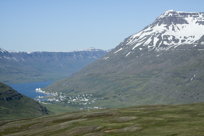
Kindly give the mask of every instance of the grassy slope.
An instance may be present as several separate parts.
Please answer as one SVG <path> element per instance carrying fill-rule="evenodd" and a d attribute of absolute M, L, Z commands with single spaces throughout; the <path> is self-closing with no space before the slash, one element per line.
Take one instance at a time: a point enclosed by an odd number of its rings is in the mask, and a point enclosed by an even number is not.
<path fill-rule="evenodd" d="M 145 53 L 141 56 L 138 57 L 133 55 L 128 57 L 124 57 L 124 55 L 119 54 L 111 57 L 109 60 L 99 60 L 78 72 L 71 77 L 64 80 L 58 82 L 52 85 L 47 88 L 48 92 L 50 90 L 60 91 L 68 95 L 68 96 L 86 93 L 90 93 L 100 100 L 96 101 L 95 105 L 105 107 L 121 107 L 137 105 L 152 104 L 179 104 L 199 102 L 203 102 L 204 98 L 203 87 L 204 89 L 204 60 L 203 62 L 204 56 L 203 51 L 195 50 L 188 50 L 184 51 L 177 50 L 179 51 L 173 51 L 161 52 L 160 56 L 156 53 Z"/>
<path fill-rule="evenodd" d="M 127 108 L 119 109 L 112 109 L 89 111 L 79 112 L 63 114 L 59 115 L 36 118 L 24 120 L 13 121 L 9 122 L 3 121 L 0 122 L 0 135 L 19 136 L 24 136 L 22 135 L 31 136 L 62 136 L 66 135 L 71 136 L 132 136 L 204 136 L 204 103 L 199 104 L 183 105 L 176 105 L 166 106 L 162 105 L 152 106 L 144 106 Z"/>
<path fill-rule="evenodd" d="M 58 114 L 68 112 L 78 111 L 80 109 L 78 109 L 74 107 L 64 105 L 60 104 L 43 104 L 43 106 L 45 106 L 48 110 L 50 113 L 51 114 Z"/>
<path fill-rule="evenodd" d="M 0 83 L 0 119 L 11 119 L 28 118 L 35 117 L 45 115 L 48 113 L 47 109 L 41 105 L 37 102 L 27 97 L 20 94 L 19 93 L 8 86 L 2 83 Z"/>

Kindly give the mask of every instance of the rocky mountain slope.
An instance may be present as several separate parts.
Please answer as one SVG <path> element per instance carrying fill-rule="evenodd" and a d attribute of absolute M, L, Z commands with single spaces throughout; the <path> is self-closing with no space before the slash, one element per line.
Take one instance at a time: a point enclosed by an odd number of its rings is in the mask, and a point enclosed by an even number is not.
<path fill-rule="evenodd" d="M 155 51 L 174 49 L 178 47 L 182 49 L 182 45 L 189 45 L 194 44 L 194 45 L 198 44 L 199 40 L 203 35 L 204 27 L 204 13 L 193 13 L 179 12 L 171 10 L 169 10 L 160 16 L 151 24 L 138 33 L 135 34 L 129 37 L 117 47 L 117 50 L 113 53 L 117 53 L 125 50 L 129 50 L 129 51 L 126 55 L 126 56 L 130 55 L 136 51 L 139 50 L 139 51 L 144 50 L 157 50 Z"/>
<path fill-rule="evenodd" d="M 105 56 L 97 61 L 89 65 L 69 78 L 56 83 L 44 90 L 51 92 L 59 92 L 63 94 L 65 98 L 60 101 L 70 106 L 70 100 L 67 102 L 67 96 L 76 96 L 86 94 L 91 94 L 92 98 L 88 100 L 96 100 L 92 103 L 89 103 L 84 106 L 83 101 L 79 103 L 83 107 L 92 107 L 96 106 L 104 108 L 109 107 L 120 107 L 133 105 L 154 104 L 172 104 L 185 103 L 204 102 L 204 83 L 204 20 L 204 12 L 199 13 L 179 12 L 170 10 L 161 15 L 151 24 L 138 33 L 134 34 L 127 38 Z M 76 104 L 76 100 L 71 102 L 71 104 Z"/>
<path fill-rule="evenodd" d="M 45 115 L 49 114 L 48 113 L 47 109 L 41 105 L 37 102 L 28 97 L 24 96 L 16 91 L 10 87 L 2 83 L 0 83 L 0 119 L 11 119 L 28 118 L 35 117 Z"/>
<path fill-rule="evenodd" d="M 67 52 L 13 52 L 9 52 L 5 50 L 1 49 L 0 50 L 0 81 L 10 83 L 23 82 L 42 81 L 55 80 L 66 77 L 77 71 L 78 71 L 83 67 L 97 59 L 103 56 L 106 52 L 106 51 L 96 49 L 92 49 L 83 51 Z"/>

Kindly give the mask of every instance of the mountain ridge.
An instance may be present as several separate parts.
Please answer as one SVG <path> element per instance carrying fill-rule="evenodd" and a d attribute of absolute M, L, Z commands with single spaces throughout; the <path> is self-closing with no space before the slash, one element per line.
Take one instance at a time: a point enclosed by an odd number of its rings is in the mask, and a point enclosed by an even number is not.
<path fill-rule="evenodd" d="M 106 51 L 101 50 L 97 49 L 90 49 L 85 51 L 65 52 L 11 52 L 1 49 L 0 56 L 0 71 L 1 75 L 0 77 L 0 81 L 7 83 L 26 82 L 45 81 L 56 80 L 68 76 L 77 71 L 86 65 L 105 55 Z"/>
<path fill-rule="evenodd" d="M 69 78 L 67 78 L 52 85 L 45 89 L 45 91 L 54 92 L 62 92 L 66 95 L 73 96 L 85 93 L 91 93 L 97 100 L 94 104 L 90 104 L 90 106 L 112 107 L 118 107 L 149 104 L 175 104 L 201 102 L 204 101 L 204 92 L 202 91 L 204 79 L 204 62 L 202 61 L 204 58 L 204 43 L 203 45 L 204 38 L 202 29 L 199 29 L 199 39 L 191 38 L 194 33 L 194 28 L 190 29 L 186 35 L 177 40 L 175 35 L 169 35 L 168 34 L 169 29 L 163 26 L 166 22 L 165 17 L 162 17 L 164 24 L 161 24 L 162 30 L 157 31 L 157 27 L 155 30 L 155 22 L 148 26 L 138 33 L 127 38 L 102 58 L 84 68 Z M 196 20 L 200 13 L 189 13 L 169 11 L 163 14 L 165 15 L 172 14 L 169 19 L 174 22 L 173 25 L 182 23 L 184 30 L 190 26 L 184 21 L 180 21 L 180 19 L 175 19 L 179 13 L 185 18 L 187 16 Z M 153 46 L 155 35 L 157 39 L 157 35 L 161 35 L 158 43 Z M 175 38 L 171 38 L 171 44 L 167 45 L 163 44 L 171 36 L 174 36 Z M 186 41 L 180 41 L 184 38 L 188 37 Z M 203 24 L 198 26 L 204 28 Z M 202 20 L 204 20 L 203 14 L 202 12 Z M 148 30 L 152 27 L 151 31 L 145 31 Z M 129 40 L 134 41 L 130 44 Z M 175 30 L 178 34 L 180 31 Z M 171 22 L 168 26 L 172 26 Z M 195 20 L 191 22 L 195 23 Z M 170 31 L 174 31 L 171 28 Z M 63 100 L 62 103 L 66 103 Z M 150 38 L 151 42 L 148 41 Z M 157 18 L 156 21 L 158 23 Z M 143 41 L 139 40 L 143 39 Z"/>
<path fill-rule="evenodd" d="M 130 49 L 128 50 L 130 51 L 125 54 L 126 57 L 133 53 L 134 53 L 135 50 L 155 50 L 157 51 L 162 50 L 166 50 L 179 47 L 179 46 L 183 45 L 192 44 L 196 45 L 203 35 L 204 27 L 204 12 L 195 13 L 191 12 L 179 12 L 171 10 L 169 10 L 159 16 L 154 22 L 143 29 L 137 33 L 130 36 L 126 38 L 123 42 L 118 45 L 114 51 L 115 55 L 116 54 L 120 52 L 126 48 Z M 131 50 L 129 47 L 126 46 L 131 46 Z"/>

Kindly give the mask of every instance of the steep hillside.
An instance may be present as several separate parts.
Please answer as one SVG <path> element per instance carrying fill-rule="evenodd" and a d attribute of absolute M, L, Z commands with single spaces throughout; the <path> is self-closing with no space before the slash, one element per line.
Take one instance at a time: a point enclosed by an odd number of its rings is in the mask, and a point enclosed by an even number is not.
<path fill-rule="evenodd" d="M 141 31 L 127 38 L 114 49 L 101 59 L 89 65 L 69 78 L 58 82 L 44 90 L 50 92 L 59 92 L 65 97 L 59 101 L 68 105 L 78 106 L 84 108 L 94 107 L 96 106 L 100 108 L 109 107 L 120 107 L 133 105 L 154 104 L 174 104 L 183 103 L 204 102 L 204 60 L 204 13 L 193 13 L 173 11 L 171 10 L 164 13 L 156 19 L 153 23 L 146 27 Z M 79 96 L 83 96 L 84 94 L 91 95 L 91 98 L 84 102 L 84 98 Z M 76 103 L 76 98 L 78 98 Z"/>
<path fill-rule="evenodd" d="M 53 116 L 43 117 L 26 120 L 27 119 L 9 122 L 4 121 L 0 121 L 0 135 L 3 136 L 62 136 L 204 136 L 203 126 L 204 128 L 204 104 L 192 104 L 190 105 L 178 105 L 166 106 L 162 105 L 154 106 L 144 106 L 121 109 L 98 110 L 92 111 L 69 113 Z"/>
<path fill-rule="evenodd" d="M 0 120 L 5 119 L 11 119 L 28 118 L 35 117 L 45 115 L 49 114 L 48 113 L 47 109 L 41 105 L 37 102 L 27 97 L 20 94 L 16 91 L 14 90 L 10 87 L 2 83 L 0 83 Z"/>
<path fill-rule="evenodd" d="M 106 51 L 96 49 L 92 49 L 83 51 L 67 52 L 29 52 L 31 53 L 25 52 L 9 52 L 2 49 L 0 49 L 0 81 L 8 83 L 26 82 L 39 81 L 57 80 L 68 76 L 78 71 L 83 67 L 106 54 Z"/>

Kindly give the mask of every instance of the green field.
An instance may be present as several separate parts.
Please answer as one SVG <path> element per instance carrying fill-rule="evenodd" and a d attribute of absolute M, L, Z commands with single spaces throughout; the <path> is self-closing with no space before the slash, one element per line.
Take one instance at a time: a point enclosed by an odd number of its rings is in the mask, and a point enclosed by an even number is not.
<path fill-rule="evenodd" d="M 26 119 L 13 121 L 0 121 L 0 135 L 3 136 L 68 136 L 204 136 L 204 106 L 203 102 L 198 104 L 180 105 L 170 105 L 144 106 L 134 107 L 119 109 L 106 109 L 102 110 L 82 111 L 70 113 L 54 115 L 30 119 Z"/>

